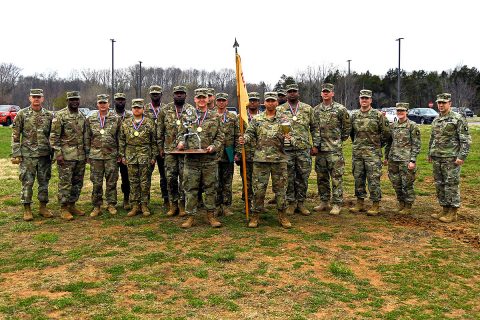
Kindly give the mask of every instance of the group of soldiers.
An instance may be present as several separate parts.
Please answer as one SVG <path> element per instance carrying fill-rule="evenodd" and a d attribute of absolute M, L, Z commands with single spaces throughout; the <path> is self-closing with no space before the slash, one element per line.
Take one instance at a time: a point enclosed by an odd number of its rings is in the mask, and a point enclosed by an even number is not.
<path fill-rule="evenodd" d="M 265 111 L 260 113 L 260 93 L 250 91 L 247 109 L 248 123 L 227 110 L 229 96 L 225 93 L 216 93 L 212 87 L 195 89 L 194 106 L 186 103 L 187 88 L 180 85 L 173 88 L 173 102 L 166 104 L 161 103 L 163 92 L 161 86 L 154 85 L 149 88 L 150 103 L 145 103 L 144 99 L 132 99 L 130 111 L 126 109 L 125 93 L 114 94 L 114 108 L 110 109 L 109 96 L 103 93 L 97 96 L 97 110 L 86 117 L 79 111 L 80 95 L 78 91 L 67 92 L 67 107 L 54 114 L 42 107 L 44 98 L 42 89 L 30 89 L 30 106 L 20 111 L 13 124 L 12 141 L 12 163 L 19 164 L 20 178 L 22 184 L 21 201 L 24 206 L 23 220 L 33 220 L 31 205 L 35 177 L 38 184 L 39 215 L 47 218 L 54 217 L 47 207 L 52 163 L 56 161 L 59 175 L 58 192 L 61 218 L 67 220 L 86 214 L 76 207 L 83 185 L 86 164 L 90 164 L 90 179 L 93 185 L 91 200 L 93 207 L 90 216 L 95 217 L 102 213 L 104 180 L 106 208 L 111 215 L 117 214 L 117 182 L 120 170 L 123 206 L 130 218 L 140 213 L 149 217 L 150 186 L 156 165 L 159 171 L 161 192 L 167 216 L 185 216 L 182 228 L 191 228 L 198 211 L 203 210 L 211 227 L 221 227 L 218 217 L 232 215 L 232 182 L 235 163 L 240 166 L 241 176 L 246 178 L 247 191 L 242 194 L 246 208 L 251 212 L 248 227 L 258 227 L 261 213 L 265 211 L 265 193 L 271 176 L 279 222 L 285 228 L 292 227 L 288 217 L 296 212 L 306 216 L 311 214 L 305 205 L 310 173 L 314 156 L 320 202 L 313 210 L 337 215 L 341 213 L 343 202 L 343 178 L 345 166 L 342 144 L 350 137 L 352 141 L 352 161 L 356 201 L 349 211 L 374 216 L 380 213 L 382 165 L 388 165 L 388 176 L 396 193 L 399 213 L 410 214 L 415 198 L 414 184 L 417 167 L 416 163 L 421 145 L 419 127 L 407 118 L 408 103 L 400 102 L 396 105 L 398 122 L 390 124 L 382 112 L 372 108 L 372 90 L 361 90 L 359 97 L 360 108 L 350 114 L 346 108 L 334 100 L 334 85 L 325 82 L 321 87 L 322 103 L 313 107 L 301 101 L 298 84 L 292 84 L 275 92 L 264 92 Z M 471 140 L 466 119 L 451 110 L 451 94 L 441 93 L 436 100 L 440 114 L 432 124 L 428 158 L 432 164 L 438 201 L 444 209 L 431 215 L 443 222 L 455 222 L 460 204 L 460 169 L 468 154 Z M 366 209 L 367 185 L 372 205 Z M 241 135 L 240 127 L 246 128 Z"/>

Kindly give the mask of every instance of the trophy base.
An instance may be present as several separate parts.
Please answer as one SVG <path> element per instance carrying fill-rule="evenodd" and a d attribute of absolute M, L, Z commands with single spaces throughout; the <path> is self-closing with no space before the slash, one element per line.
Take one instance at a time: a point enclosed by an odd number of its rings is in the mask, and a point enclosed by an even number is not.
<path fill-rule="evenodd" d="M 186 150 L 176 150 L 168 152 L 166 153 L 169 154 L 206 154 L 207 152 L 207 150 L 205 149 L 188 149 Z"/>

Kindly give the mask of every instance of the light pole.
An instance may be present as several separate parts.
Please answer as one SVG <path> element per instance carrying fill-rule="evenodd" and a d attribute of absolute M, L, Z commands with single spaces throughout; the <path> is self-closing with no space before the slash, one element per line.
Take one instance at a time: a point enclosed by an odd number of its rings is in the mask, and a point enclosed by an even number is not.
<path fill-rule="evenodd" d="M 345 100 L 344 104 L 349 110 L 347 102 L 348 100 L 348 90 L 347 85 L 350 79 L 349 80 L 350 72 L 350 64 L 352 60 L 350 58 L 348 61 L 347 59 L 348 67 L 348 72 L 346 77 L 345 78 Z"/>
<path fill-rule="evenodd" d="M 347 59 L 348 67 L 348 75 L 350 75 L 350 64 L 352 60 L 350 58 L 348 61 Z"/>
<path fill-rule="evenodd" d="M 113 106 L 114 95 L 115 91 L 114 84 L 114 43 L 116 42 L 115 39 L 110 39 L 110 40 L 112 44 L 112 76 L 111 83 L 111 100 Z"/>
<path fill-rule="evenodd" d="M 401 72 L 400 70 L 401 66 L 401 40 L 405 39 L 403 38 L 399 38 L 395 40 L 398 41 L 398 60 L 397 79 L 397 102 L 400 102 L 401 90 L 400 92 Z"/>
<path fill-rule="evenodd" d="M 139 98 L 143 97 L 142 96 L 141 92 L 142 84 L 142 61 L 138 61 L 139 63 L 139 73 L 138 86 Z"/>

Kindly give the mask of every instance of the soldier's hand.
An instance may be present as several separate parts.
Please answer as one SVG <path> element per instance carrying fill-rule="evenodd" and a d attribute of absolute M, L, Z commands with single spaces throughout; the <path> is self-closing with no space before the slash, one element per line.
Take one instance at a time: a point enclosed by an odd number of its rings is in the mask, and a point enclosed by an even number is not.
<path fill-rule="evenodd" d="M 11 159 L 11 163 L 14 164 L 20 164 L 22 161 L 22 157 L 14 157 Z"/>
<path fill-rule="evenodd" d="M 122 158 L 121 160 L 122 164 L 127 165 L 128 163 L 126 159 L 127 158 Z"/>
<path fill-rule="evenodd" d="M 432 162 L 432 158 L 429 156 L 428 155 L 427 160 L 430 164 Z"/>
<path fill-rule="evenodd" d="M 463 165 L 464 164 L 464 160 L 458 159 L 458 157 L 455 161 L 455 164 L 459 166 Z"/>
<path fill-rule="evenodd" d="M 239 154 L 235 154 L 234 157 L 234 161 L 239 167 L 241 164 L 241 158 Z"/>
<path fill-rule="evenodd" d="M 61 155 L 60 155 L 56 157 L 57 164 L 61 166 L 65 165 L 64 164 L 64 157 Z"/>
<path fill-rule="evenodd" d="M 213 153 L 215 150 L 214 146 L 212 145 L 208 146 L 206 149 L 207 153 Z"/>
<path fill-rule="evenodd" d="M 386 158 L 383 162 L 383 165 L 386 166 L 388 165 L 388 161 Z"/>
<path fill-rule="evenodd" d="M 286 140 L 290 141 L 291 140 L 291 136 L 290 133 L 288 133 L 284 134 L 285 141 Z"/>
<path fill-rule="evenodd" d="M 159 155 L 162 159 L 163 157 L 164 159 L 165 153 L 162 149 L 159 153 Z"/>
<path fill-rule="evenodd" d="M 415 169 L 416 165 L 416 163 L 414 162 L 409 162 L 408 167 L 409 170 L 411 170 Z"/>
<path fill-rule="evenodd" d="M 156 161 L 157 160 L 153 159 L 151 161 L 150 159 L 150 164 L 153 165 L 154 165 Z"/>
<path fill-rule="evenodd" d="M 238 139 L 239 144 L 244 145 L 245 144 L 245 140 L 243 136 L 240 136 Z"/>
<path fill-rule="evenodd" d="M 183 144 L 185 143 L 182 142 L 178 143 L 177 148 L 179 150 L 184 150 L 185 145 Z"/>
<path fill-rule="evenodd" d="M 117 158 L 117 163 L 121 163 L 122 162 L 122 158 L 120 157 Z"/>
<path fill-rule="evenodd" d="M 88 158 L 86 159 L 86 163 L 91 164 L 91 160 L 92 159 Z"/>
<path fill-rule="evenodd" d="M 318 148 L 316 147 L 312 147 L 311 150 L 310 154 L 313 156 L 318 154 Z"/>

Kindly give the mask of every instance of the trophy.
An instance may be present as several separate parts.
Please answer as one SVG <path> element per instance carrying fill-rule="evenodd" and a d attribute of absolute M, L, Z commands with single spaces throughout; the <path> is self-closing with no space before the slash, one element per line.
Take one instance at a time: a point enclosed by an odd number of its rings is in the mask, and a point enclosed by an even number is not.
<path fill-rule="evenodd" d="M 186 129 L 186 133 L 182 136 L 184 136 L 185 146 L 183 150 L 175 150 L 169 153 L 172 154 L 182 154 L 203 153 L 207 153 L 207 151 L 206 150 L 201 148 L 201 139 L 198 133 L 202 131 L 194 131 L 193 129 L 193 125 L 194 121 L 189 120 L 185 120 L 183 123 L 184 128 Z M 198 142 L 198 148 L 191 148 L 190 143 L 192 138 L 196 138 Z M 193 142 L 192 145 L 196 145 Z"/>
<path fill-rule="evenodd" d="M 289 121 L 285 120 L 281 122 L 280 127 L 283 135 L 289 134 L 291 131 L 291 125 Z M 291 146 L 291 144 L 290 139 L 284 138 L 284 145 L 287 146 Z"/>

